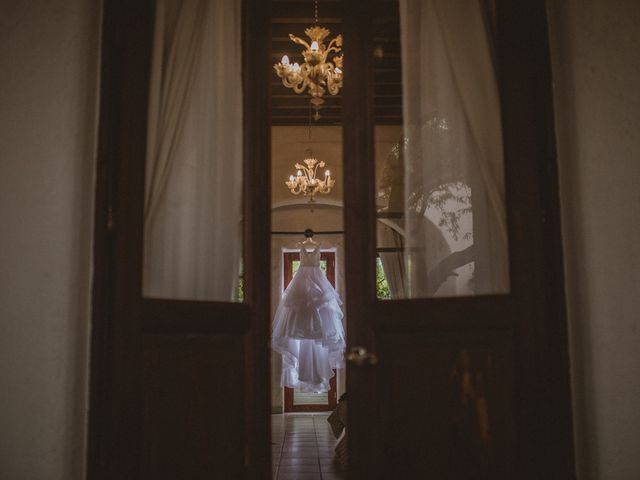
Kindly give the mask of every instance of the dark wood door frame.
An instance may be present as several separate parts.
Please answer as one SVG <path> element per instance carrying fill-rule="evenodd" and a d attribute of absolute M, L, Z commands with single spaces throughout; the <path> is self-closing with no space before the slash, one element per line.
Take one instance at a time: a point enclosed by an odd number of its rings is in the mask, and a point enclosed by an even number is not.
<path fill-rule="evenodd" d="M 314 412 L 331 411 L 335 409 L 337 404 L 336 370 L 334 368 L 334 375 L 330 380 L 330 388 L 328 394 L 328 404 L 324 405 L 320 404 L 298 405 L 294 405 L 294 391 L 292 388 L 284 387 L 284 412 Z M 300 252 L 283 252 L 283 267 L 284 272 L 283 279 L 283 288 L 286 289 L 293 277 L 292 268 L 293 262 L 300 259 Z M 335 289 L 335 252 L 321 251 L 320 260 L 326 261 L 326 277 Z"/>
<path fill-rule="evenodd" d="M 241 86 L 243 93 L 243 217 L 243 263 L 245 267 L 244 303 L 197 302 L 145 299 L 141 296 L 142 238 L 142 217 L 147 111 L 154 1 L 104 0 L 99 135 L 96 188 L 94 266 L 93 282 L 89 427 L 86 478 L 93 480 L 139 479 L 149 476 L 147 467 L 162 459 L 157 455 L 150 457 L 144 451 L 172 451 L 165 457 L 183 465 L 181 478 L 201 478 L 212 458 L 209 448 L 189 450 L 185 443 L 174 441 L 183 428 L 193 428 L 194 435 L 185 437 L 190 441 L 215 435 L 211 423 L 157 422 L 153 418 L 165 408 L 180 408 L 181 396 L 157 395 L 167 380 L 147 369 L 151 361 L 170 369 L 179 361 L 185 367 L 196 361 L 205 366 L 211 350 L 234 357 L 239 374 L 237 379 L 226 378 L 236 389 L 232 418 L 243 420 L 227 432 L 230 455 L 217 468 L 217 473 L 228 478 L 266 478 L 270 471 L 269 353 L 265 343 L 269 333 L 270 209 L 270 143 L 269 109 L 270 95 L 270 1 L 244 0 L 242 5 L 243 49 Z M 211 396 L 218 385 L 204 382 L 201 394 Z M 164 478 L 172 472 L 166 471 L 152 478 Z"/>

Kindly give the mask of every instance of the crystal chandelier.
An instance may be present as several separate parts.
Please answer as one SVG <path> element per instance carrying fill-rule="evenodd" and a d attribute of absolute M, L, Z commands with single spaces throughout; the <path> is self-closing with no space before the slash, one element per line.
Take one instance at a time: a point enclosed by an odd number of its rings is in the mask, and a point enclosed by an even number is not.
<path fill-rule="evenodd" d="M 341 54 L 333 57 L 332 61 L 327 61 L 327 56 L 340 53 L 342 45 L 342 35 L 337 35 L 326 47 L 323 41 L 331 33 L 328 29 L 318 26 L 318 9 L 315 1 L 315 26 L 307 28 L 305 32 L 311 41 L 311 43 L 289 33 L 289 38 L 295 43 L 301 45 L 306 48 L 302 52 L 305 61 L 301 65 L 296 62 L 291 64 L 287 55 L 282 56 L 282 61 L 274 65 L 275 72 L 282 80 L 284 86 L 292 89 L 297 93 L 303 93 L 307 88 L 311 98 L 310 102 L 315 108 L 315 117 L 317 121 L 320 117 L 318 110 L 324 102 L 323 95 L 327 91 L 332 95 L 338 94 L 343 82 L 343 55 Z"/>
<path fill-rule="evenodd" d="M 325 162 L 317 160 L 309 150 L 309 157 L 303 160 L 304 164 L 296 163 L 295 167 L 297 171 L 296 175 L 291 175 L 285 183 L 293 195 L 301 195 L 309 197 L 310 202 L 314 201 L 313 196 L 319 193 L 327 195 L 335 184 L 335 179 L 331 178 L 330 170 L 325 170 L 323 178 L 318 178 L 317 173 L 318 168 L 325 168 Z"/>

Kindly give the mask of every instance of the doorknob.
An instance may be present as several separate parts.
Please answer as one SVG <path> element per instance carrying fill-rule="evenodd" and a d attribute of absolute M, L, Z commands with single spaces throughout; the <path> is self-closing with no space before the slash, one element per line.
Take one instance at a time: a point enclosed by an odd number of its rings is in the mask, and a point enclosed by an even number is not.
<path fill-rule="evenodd" d="M 353 364 L 357 366 L 370 365 L 376 365 L 378 362 L 378 358 L 375 354 L 367 352 L 367 349 L 361 346 L 356 346 L 351 348 L 350 352 L 347 355 L 347 360 Z"/>

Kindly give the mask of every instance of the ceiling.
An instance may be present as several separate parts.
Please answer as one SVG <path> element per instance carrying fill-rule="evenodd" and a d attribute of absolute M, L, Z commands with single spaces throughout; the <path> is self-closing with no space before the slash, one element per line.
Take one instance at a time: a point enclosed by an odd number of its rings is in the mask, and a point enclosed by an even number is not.
<path fill-rule="evenodd" d="M 381 125 L 398 125 L 402 122 L 401 77 L 398 4 L 397 0 L 385 0 L 374 2 L 379 5 L 376 12 L 372 12 L 374 28 L 374 41 L 372 47 L 372 52 L 374 59 L 374 103 L 375 123 Z M 305 28 L 314 24 L 314 0 L 272 0 L 272 50 L 273 64 L 277 63 L 286 53 L 292 61 L 302 63 L 301 46 L 294 44 L 288 37 L 289 33 L 306 39 Z M 272 69 L 272 125 L 308 125 L 310 113 L 309 94 L 295 94 L 292 89 L 284 87 L 280 79 Z M 340 0 L 318 0 L 319 25 L 327 28 L 331 31 L 328 41 L 342 32 L 342 5 Z M 334 96 L 325 94 L 325 103 L 320 112 L 322 118 L 313 124 L 327 125 L 341 125 L 341 94 Z M 344 76 L 348 75 L 349 70 L 348 47 L 344 62 Z"/>

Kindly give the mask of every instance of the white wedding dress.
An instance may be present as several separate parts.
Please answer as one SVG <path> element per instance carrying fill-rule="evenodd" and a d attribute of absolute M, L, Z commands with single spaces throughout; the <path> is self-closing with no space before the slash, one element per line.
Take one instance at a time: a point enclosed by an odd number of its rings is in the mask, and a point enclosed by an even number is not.
<path fill-rule="evenodd" d="M 343 313 L 339 296 L 320 268 L 320 248 L 318 244 L 315 249 L 309 252 L 302 246 L 300 252 L 300 267 L 284 293 L 275 315 L 272 336 L 272 348 L 282 355 L 283 365 L 281 385 L 307 392 L 325 392 L 329 390 L 329 382 L 333 375 L 333 368 L 344 368 L 345 333 L 342 323 Z"/>

